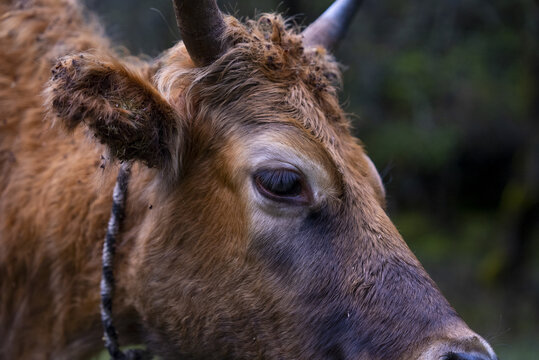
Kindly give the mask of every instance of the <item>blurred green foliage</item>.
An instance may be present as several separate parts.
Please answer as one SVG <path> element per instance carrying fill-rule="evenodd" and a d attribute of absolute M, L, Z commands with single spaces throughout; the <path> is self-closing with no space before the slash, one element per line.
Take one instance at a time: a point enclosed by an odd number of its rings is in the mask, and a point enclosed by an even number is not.
<path fill-rule="evenodd" d="M 353 119 L 355 132 L 363 141 L 369 154 L 377 165 L 385 181 L 388 195 L 388 211 L 405 239 L 449 300 L 472 328 L 485 335 L 503 359 L 536 359 L 539 355 L 539 33 L 539 4 L 532 0 L 419 0 L 408 2 L 394 0 L 378 1 L 364 1 L 347 37 L 335 55 L 345 67 L 342 101 L 346 110 L 360 116 Z M 88 6 L 100 13 L 108 33 L 118 45 L 126 45 L 134 54 L 145 53 L 153 57 L 179 39 L 170 1 L 86 0 Z M 329 0 L 238 0 L 218 1 L 222 9 L 241 17 L 253 17 L 257 13 L 276 10 L 293 15 L 296 23 L 306 26 L 328 6 Z"/>

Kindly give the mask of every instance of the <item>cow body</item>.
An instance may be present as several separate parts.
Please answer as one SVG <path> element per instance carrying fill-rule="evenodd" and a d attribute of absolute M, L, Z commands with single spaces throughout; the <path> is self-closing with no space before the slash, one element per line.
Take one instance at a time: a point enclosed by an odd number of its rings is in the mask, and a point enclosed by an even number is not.
<path fill-rule="evenodd" d="M 111 204 L 110 190 L 115 176 L 106 171 L 99 182 L 94 182 L 96 171 L 100 165 L 100 150 L 84 139 L 82 131 L 69 138 L 51 128 L 51 123 L 45 121 L 42 92 L 52 66 L 58 57 L 74 51 L 107 47 L 106 40 L 97 34 L 96 27 L 85 24 L 79 9 L 69 2 L 45 1 L 13 9 L 10 5 L 0 4 L 0 46 L 2 50 L 0 70 L 0 101 L 2 112 L 0 123 L 0 258 L 0 283 L 2 295 L 0 305 L 0 359 L 80 358 L 72 354 L 83 354 L 102 347 L 98 311 L 99 307 L 100 245 Z M 89 335 L 78 338 L 81 331 Z"/>
<path fill-rule="evenodd" d="M 0 359 L 58 359 L 85 358 L 102 346 L 99 310 L 101 251 L 111 205 L 118 160 L 133 162 L 125 219 L 118 243 L 114 270 L 117 280 L 114 313 L 122 343 L 144 343 L 164 358 L 430 359 L 468 353 L 475 359 L 494 359 L 491 348 L 457 316 L 405 244 L 383 210 L 384 191 L 374 167 L 348 129 L 348 123 L 335 95 L 340 72 L 332 58 L 321 48 L 304 49 L 300 35 L 286 28 L 280 16 L 268 15 L 242 26 L 235 18 L 226 18 L 228 49 L 219 59 L 203 68 L 195 65 L 181 42 L 152 63 L 117 58 L 96 25 L 84 20 L 79 6 L 71 1 L 37 0 L 12 4 L 0 1 L 0 195 Z M 295 190 L 286 189 L 286 176 L 298 177 Z M 278 186 L 271 179 L 283 175 Z"/>

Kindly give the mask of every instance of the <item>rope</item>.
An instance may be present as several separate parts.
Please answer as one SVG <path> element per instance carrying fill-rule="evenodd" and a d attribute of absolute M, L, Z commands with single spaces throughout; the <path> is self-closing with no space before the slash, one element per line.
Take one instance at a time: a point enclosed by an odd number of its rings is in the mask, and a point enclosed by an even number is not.
<path fill-rule="evenodd" d="M 115 244 L 120 228 L 125 216 L 125 205 L 129 179 L 131 172 L 131 165 L 128 163 L 123 163 L 120 168 L 115 186 L 113 192 L 113 202 L 102 253 L 102 276 L 100 285 L 101 301 L 101 318 L 104 330 L 104 338 L 105 346 L 109 353 L 112 360 L 144 360 L 152 358 L 148 351 L 144 350 L 128 350 L 124 353 L 120 348 L 118 342 L 118 337 L 113 323 L 112 312 L 112 302 L 115 289 L 113 271 L 113 263 L 115 251 Z"/>

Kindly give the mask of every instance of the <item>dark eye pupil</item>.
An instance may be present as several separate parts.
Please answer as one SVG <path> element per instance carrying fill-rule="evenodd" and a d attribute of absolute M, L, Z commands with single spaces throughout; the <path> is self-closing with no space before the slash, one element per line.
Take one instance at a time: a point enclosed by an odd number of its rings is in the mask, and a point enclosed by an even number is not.
<path fill-rule="evenodd" d="M 256 173 L 255 178 L 258 186 L 263 188 L 266 192 L 279 197 L 292 197 L 299 196 L 302 192 L 301 176 L 292 170 L 278 169 L 280 170 L 262 170 Z"/>

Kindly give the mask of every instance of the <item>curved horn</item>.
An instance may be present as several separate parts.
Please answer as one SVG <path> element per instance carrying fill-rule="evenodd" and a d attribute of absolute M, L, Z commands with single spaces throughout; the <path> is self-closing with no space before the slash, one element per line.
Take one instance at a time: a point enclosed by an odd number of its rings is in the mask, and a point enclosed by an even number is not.
<path fill-rule="evenodd" d="M 215 0 L 174 0 L 174 9 L 181 36 L 189 54 L 194 63 L 198 66 L 206 66 L 215 60 L 224 50 L 224 46 L 221 40 L 221 37 L 227 27 Z"/>
<path fill-rule="evenodd" d="M 304 43 L 307 46 L 322 46 L 329 50 L 334 49 L 340 40 L 345 34 L 354 15 L 362 2 L 362 0 L 336 0 L 320 17 L 303 31 Z"/>

